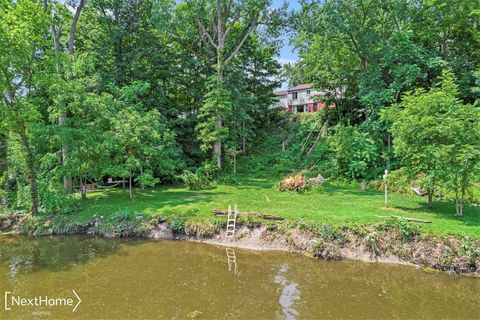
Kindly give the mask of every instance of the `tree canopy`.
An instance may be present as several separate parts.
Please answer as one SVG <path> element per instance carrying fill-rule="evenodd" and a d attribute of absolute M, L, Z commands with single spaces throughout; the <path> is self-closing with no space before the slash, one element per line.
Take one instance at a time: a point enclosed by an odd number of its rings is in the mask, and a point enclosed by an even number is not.
<path fill-rule="evenodd" d="M 0 198 L 2 207 L 27 209 L 32 213 L 67 211 L 73 193 L 78 192 L 85 198 L 88 189 L 115 181 L 128 183 L 132 199 L 132 186 L 141 188 L 178 181 L 183 172 L 208 172 L 209 180 L 240 169 L 242 161 L 258 164 L 268 158 L 268 168 L 287 167 L 319 171 L 334 178 L 376 180 L 384 169 L 394 170 L 405 167 L 413 177 L 423 177 L 422 182 L 431 195 L 439 185 L 457 194 L 457 215 L 462 213 L 462 199 L 472 186 L 478 186 L 480 81 L 480 8 L 477 0 L 344 0 L 302 1 L 300 11 L 290 13 L 284 5 L 277 9 L 271 0 L 0 0 Z M 290 84 L 311 83 L 327 107 L 308 118 L 294 117 L 275 107 L 273 91 L 281 85 L 282 75 L 287 75 Z M 297 63 L 282 68 L 278 58 L 286 34 L 300 56 Z M 280 159 L 272 159 L 280 151 Z"/>

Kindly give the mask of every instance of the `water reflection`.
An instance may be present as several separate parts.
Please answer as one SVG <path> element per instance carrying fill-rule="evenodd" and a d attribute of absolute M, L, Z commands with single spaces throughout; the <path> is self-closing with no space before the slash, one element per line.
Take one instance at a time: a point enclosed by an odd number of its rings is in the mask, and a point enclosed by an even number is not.
<path fill-rule="evenodd" d="M 119 242 L 86 237 L 48 237 L 41 238 L 10 236 L 2 236 L 0 239 L 0 267 L 4 266 L 8 266 L 8 274 L 10 278 L 16 278 L 24 274 L 44 270 L 56 272 L 65 270 L 75 265 L 83 264 L 95 259 L 111 254 L 119 249 Z"/>
<path fill-rule="evenodd" d="M 282 264 L 279 269 L 278 274 L 274 277 L 274 282 L 281 285 L 281 296 L 280 294 L 279 302 L 282 308 L 283 315 L 286 320 L 293 320 L 299 318 L 299 313 L 294 307 L 295 302 L 300 299 L 300 292 L 298 289 L 298 285 L 296 282 L 290 281 L 287 278 L 288 264 Z M 278 313 L 276 318 L 282 318 Z"/>
<path fill-rule="evenodd" d="M 435 319 L 443 318 L 479 319 L 480 279 L 452 276 L 442 273 L 429 274 L 408 266 L 373 264 L 349 261 L 322 261 L 287 253 L 224 248 L 203 244 L 180 241 L 108 240 L 84 237 L 36 238 L 0 237 L 0 292 L 9 291 L 24 295 L 55 295 L 75 289 L 84 301 L 75 315 L 79 319 L 187 319 L 190 315 L 201 314 L 200 319 Z M 22 318 L 31 319 L 33 310 L 17 309 L 16 313 L 7 313 L 0 307 L 0 319 Z M 65 319 L 72 317 L 71 310 L 54 309 L 50 318 Z"/>
<path fill-rule="evenodd" d="M 233 268 L 234 273 L 237 274 L 238 269 L 237 268 L 237 259 L 235 254 L 235 250 L 232 248 L 228 248 L 227 246 L 226 251 L 227 256 L 228 268 L 229 272 L 231 272 Z"/>

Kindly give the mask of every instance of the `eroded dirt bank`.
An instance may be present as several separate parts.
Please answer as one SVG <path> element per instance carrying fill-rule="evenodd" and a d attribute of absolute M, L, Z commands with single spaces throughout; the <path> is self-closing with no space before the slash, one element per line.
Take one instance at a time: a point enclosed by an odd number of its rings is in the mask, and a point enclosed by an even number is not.
<path fill-rule="evenodd" d="M 225 228 L 221 225 L 215 225 L 210 222 L 199 222 L 187 221 L 180 228 L 160 219 L 133 223 L 129 221 L 111 225 L 103 225 L 100 219 L 73 225 L 66 225 L 52 217 L 46 220 L 33 222 L 29 215 L 12 215 L 0 218 L 0 231 L 40 236 L 45 235 L 86 234 L 101 236 L 109 238 L 122 237 L 139 237 L 155 239 L 168 239 L 193 241 L 226 246 L 260 250 L 279 250 L 300 253 L 323 259 L 345 259 L 414 265 L 419 267 L 444 271 L 451 273 L 480 276 L 480 240 L 458 236 L 439 237 L 417 233 L 415 228 L 408 224 L 391 222 L 376 225 L 335 227 L 327 224 L 315 225 L 300 225 L 289 222 L 239 223 L 234 239 L 225 237 Z"/>

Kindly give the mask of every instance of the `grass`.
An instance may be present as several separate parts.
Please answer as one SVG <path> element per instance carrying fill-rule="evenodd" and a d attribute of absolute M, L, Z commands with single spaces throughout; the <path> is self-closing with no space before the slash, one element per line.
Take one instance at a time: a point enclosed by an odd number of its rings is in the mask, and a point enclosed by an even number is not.
<path fill-rule="evenodd" d="M 135 190 L 134 200 L 128 199 L 128 190 L 114 189 L 90 192 L 87 200 L 81 201 L 81 211 L 71 216 L 72 222 L 87 221 L 95 215 L 107 217 L 117 212 L 125 209 L 147 217 L 167 217 L 173 215 L 186 215 L 193 220 L 202 220 L 213 216 L 211 209 L 224 209 L 231 205 L 237 204 L 240 211 L 254 211 L 280 215 L 294 221 L 309 221 L 330 223 L 334 225 L 357 224 L 368 224 L 385 220 L 375 216 L 392 214 L 400 216 L 431 220 L 432 224 L 422 224 L 423 230 L 437 235 L 458 234 L 480 238 L 480 207 L 465 207 L 463 217 L 454 217 L 454 206 L 451 202 L 441 201 L 434 202 L 433 208 L 428 208 L 425 198 L 396 194 L 389 194 L 389 208 L 384 208 L 384 193 L 372 189 L 362 193 L 359 187 L 329 185 L 304 193 L 279 192 L 273 187 L 276 182 L 266 179 L 249 179 L 245 178 L 233 185 L 217 185 L 205 190 L 191 191 L 181 186 L 165 186 L 144 191 Z"/>

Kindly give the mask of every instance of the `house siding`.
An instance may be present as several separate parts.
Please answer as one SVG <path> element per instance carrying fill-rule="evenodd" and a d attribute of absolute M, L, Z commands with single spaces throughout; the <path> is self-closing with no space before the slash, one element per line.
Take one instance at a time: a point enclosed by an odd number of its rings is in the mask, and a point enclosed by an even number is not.
<path fill-rule="evenodd" d="M 316 112 L 324 108 L 324 102 L 319 102 L 316 97 L 320 93 L 314 89 L 311 85 L 307 84 L 302 84 L 292 88 L 287 91 L 283 91 L 275 92 L 276 98 L 276 102 L 275 106 L 289 113 L 295 113 L 304 112 L 309 113 Z"/>

